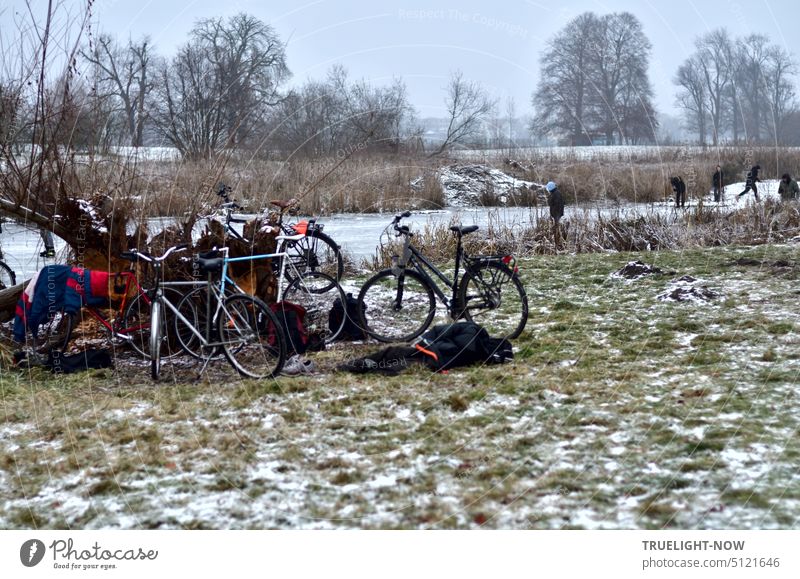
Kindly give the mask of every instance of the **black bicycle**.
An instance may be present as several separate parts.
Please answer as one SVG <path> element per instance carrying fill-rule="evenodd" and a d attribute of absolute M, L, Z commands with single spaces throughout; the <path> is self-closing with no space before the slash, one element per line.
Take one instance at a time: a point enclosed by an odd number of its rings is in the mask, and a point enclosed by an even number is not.
<path fill-rule="evenodd" d="M 293 199 L 288 201 L 278 200 L 270 200 L 271 204 L 279 209 L 277 226 L 287 239 L 281 240 L 276 253 L 286 253 L 294 268 L 287 268 L 288 280 L 293 281 L 290 272 L 296 271 L 303 275 L 310 272 L 321 272 L 331 277 L 337 282 L 341 280 L 344 272 L 344 262 L 340 246 L 329 236 L 323 232 L 323 225 L 316 223 L 315 219 L 304 220 L 286 225 L 283 221 L 285 212 L 297 205 L 297 201 Z M 230 198 L 231 188 L 224 184 L 220 184 L 217 191 L 223 202 L 220 206 L 226 211 L 224 224 L 226 233 L 241 241 L 247 241 L 232 225 L 234 223 L 246 224 L 247 220 L 233 217 L 232 212 L 243 209 L 236 201 Z M 302 238 L 296 237 L 303 234 Z"/>
<path fill-rule="evenodd" d="M 480 324 L 494 337 L 513 339 L 522 334 L 528 318 L 528 306 L 526 293 L 520 281 L 513 256 L 470 256 L 463 250 L 462 237 L 478 230 L 478 225 L 449 227 L 457 239 L 454 273 L 452 280 L 411 245 L 412 234 L 407 226 L 401 226 L 400 221 L 412 214 L 408 211 L 395 217 L 391 225 L 398 236 L 403 238 L 402 255 L 393 257 L 392 267 L 378 272 L 366 282 L 359 293 L 358 302 L 362 327 L 372 337 L 383 342 L 409 342 L 423 333 L 431 324 L 436 313 L 436 297 L 444 304 L 452 320 L 464 319 Z M 448 297 L 428 271 L 453 292 Z M 462 264 L 464 272 L 459 280 Z"/>

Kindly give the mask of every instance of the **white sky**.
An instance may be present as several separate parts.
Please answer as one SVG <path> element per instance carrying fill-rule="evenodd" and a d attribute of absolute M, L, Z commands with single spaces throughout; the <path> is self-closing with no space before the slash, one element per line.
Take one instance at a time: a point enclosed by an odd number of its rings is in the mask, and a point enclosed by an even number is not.
<path fill-rule="evenodd" d="M 247 12 L 271 24 L 288 44 L 287 57 L 295 85 L 310 77 L 321 77 L 333 63 L 342 63 L 354 77 L 370 79 L 380 84 L 396 75 L 405 78 L 410 98 L 422 116 L 442 116 L 443 88 L 451 70 L 461 69 L 467 77 L 478 80 L 502 101 L 513 96 L 518 115 L 531 113 L 530 97 L 539 80 L 538 60 L 545 42 L 571 19 L 587 9 L 600 13 L 629 10 L 640 19 L 653 45 L 650 76 L 656 95 L 656 106 L 660 111 L 674 114 L 672 75 L 691 50 L 694 37 L 722 25 L 738 36 L 755 32 L 767 34 L 776 42 L 798 55 L 800 20 L 800 3 L 795 0 L 700 1 L 568 0 L 559 4 L 548 0 L 400 0 L 390 1 L 321 0 L 293 2 L 286 0 L 96 0 L 93 6 L 95 29 L 124 37 L 150 34 L 159 52 L 169 56 L 183 42 L 196 19 Z M 24 0 L 0 0 L 1 32 Z M 45 4 L 44 0 L 31 0 L 36 11 Z M 77 7 L 79 0 L 65 0 Z"/>

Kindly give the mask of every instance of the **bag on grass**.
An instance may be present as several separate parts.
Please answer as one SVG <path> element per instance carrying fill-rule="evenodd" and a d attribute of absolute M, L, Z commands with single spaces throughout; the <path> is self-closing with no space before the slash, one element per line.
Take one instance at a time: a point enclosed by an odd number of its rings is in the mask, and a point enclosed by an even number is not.
<path fill-rule="evenodd" d="M 329 328 L 332 332 L 342 324 L 342 319 L 345 319 L 343 328 L 337 339 L 340 341 L 355 341 L 367 339 L 367 334 L 360 326 L 360 315 L 357 298 L 353 297 L 352 293 L 347 293 L 344 305 L 339 298 L 335 299 L 329 315 Z M 366 306 L 363 306 L 361 311 L 366 312 Z"/>
<path fill-rule="evenodd" d="M 110 351 L 106 349 L 89 348 L 85 350 L 74 354 L 68 354 L 55 350 L 50 351 L 44 366 L 56 374 L 60 373 L 67 374 L 93 369 L 113 367 L 113 361 Z"/>

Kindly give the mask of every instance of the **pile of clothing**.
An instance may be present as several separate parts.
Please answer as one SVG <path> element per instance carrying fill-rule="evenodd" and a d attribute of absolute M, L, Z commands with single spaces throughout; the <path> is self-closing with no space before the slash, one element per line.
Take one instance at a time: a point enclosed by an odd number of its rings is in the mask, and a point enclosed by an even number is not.
<path fill-rule="evenodd" d="M 459 322 L 451 324 L 439 325 L 426 332 L 416 344 L 409 346 L 391 346 L 365 357 L 354 359 L 339 365 L 339 370 L 362 374 L 371 373 L 390 375 L 397 375 L 412 364 L 421 364 L 437 372 L 443 372 L 453 368 L 479 363 L 488 364 L 500 364 L 513 358 L 513 350 L 509 341 L 501 338 L 491 338 L 485 328 L 471 322 Z"/>
<path fill-rule="evenodd" d="M 13 334 L 15 342 L 24 343 L 28 331 L 35 335 L 38 327 L 59 312 L 75 314 L 85 305 L 100 306 L 107 304 L 109 296 L 109 272 L 95 271 L 67 265 L 47 265 L 33 276 L 23 292 L 16 308 Z"/>

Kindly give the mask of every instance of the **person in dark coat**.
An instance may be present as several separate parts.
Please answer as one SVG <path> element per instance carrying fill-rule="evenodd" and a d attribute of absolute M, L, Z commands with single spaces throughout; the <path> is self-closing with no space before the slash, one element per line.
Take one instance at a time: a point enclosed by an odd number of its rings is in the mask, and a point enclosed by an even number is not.
<path fill-rule="evenodd" d="M 757 202 L 759 201 L 757 185 L 756 184 L 761 181 L 758 177 L 758 174 L 761 168 L 760 165 L 754 165 L 748 173 L 747 173 L 745 190 L 738 195 L 737 199 L 748 193 L 751 189 L 754 194 Z"/>
<path fill-rule="evenodd" d="M 554 235 L 556 247 L 560 247 L 560 220 L 564 214 L 564 202 L 563 197 L 555 183 L 551 181 L 546 184 L 546 189 L 548 192 L 548 204 L 550 212 L 550 215 L 554 222 Z"/>
<path fill-rule="evenodd" d="M 797 182 L 791 178 L 790 174 L 787 173 L 782 176 L 779 186 L 778 193 L 783 201 L 794 200 L 800 199 L 800 187 Z"/>
<path fill-rule="evenodd" d="M 712 186 L 714 198 L 714 202 L 718 202 L 722 201 L 724 190 L 724 174 L 722 170 L 720 165 L 716 165 L 716 170 L 712 177 Z"/>
<path fill-rule="evenodd" d="M 671 177 L 671 183 L 673 191 L 675 192 L 676 208 L 685 206 L 686 196 L 686 187 L 684 182 L 681 177 L 677 176 Z"/>

